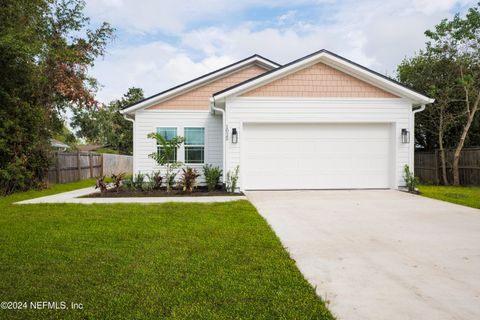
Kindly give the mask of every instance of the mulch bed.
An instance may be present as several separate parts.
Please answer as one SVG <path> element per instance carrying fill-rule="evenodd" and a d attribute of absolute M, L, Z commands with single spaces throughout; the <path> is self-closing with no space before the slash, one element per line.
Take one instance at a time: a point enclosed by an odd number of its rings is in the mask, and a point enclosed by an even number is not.
<path fill-rule="evenodd" d="M 110 188 L 107 192 L 102 193 L 98 192 L 81 197 L 84 198 L 105 198 L 128 197 L 192 197 L 215 196 L 243 196 L 243 193 L 232 193 L 221 190 L 209 191 L 203 187 L 196 187 L 193 192 L 189 193 L 185 192 L 181 190 L 173 190 L 169 193 L 167 193 L 165 188 L 157 190 L 147 191 L 143 191 L 123 189 L 122 188 L 117 191 Z"/>

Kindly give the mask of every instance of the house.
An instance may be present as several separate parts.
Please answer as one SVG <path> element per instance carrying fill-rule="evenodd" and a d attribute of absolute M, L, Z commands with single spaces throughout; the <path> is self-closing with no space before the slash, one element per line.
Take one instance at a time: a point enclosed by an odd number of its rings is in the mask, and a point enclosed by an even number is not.
<path fill-rule="evenodd" d="M 397 188 L 404 185 L 403 171 L 405 164 L 413 168 L 414 136 L 414 114 L 421 111 L 433 100 L 391 79 L 326 50 L 321 50 L 282 66 L 259 55 L 255 55 L 147 98 L 122 110 L 122 115 L 134 123 L 134 172 L 146 173 L 159 169 L 148 155 L 157 149 L 156 141 L 147 138 L 147 134 L 156 131 L 167 137 L 178 135 L 186 137 L 186 142 L 177 152 L 177 159 L 192 167 L 199 168 L 206 162 L 222 167 L 225 172 L 231 171 L 238 165 L 240 169 L 239 180 L 240 190 L 285 189 L 314 189 Z"/>
<path fill-rule="evenodd" d="M 50 140 L 50 144 L 53 150 L 54 149 L 56 151 L 61 151 L 61 152 L 65 151 L 70 148 L 70 146 L 56 139 L 51 138 Z"/>
<path fill-rule="evenodd" d="M 95 152 L 100 149 L 107 147 L 108 147 L 108 145 L 98 144 L 86 144 L 82 145 L 77 145 L 77 150 L 81 152 Z"/>

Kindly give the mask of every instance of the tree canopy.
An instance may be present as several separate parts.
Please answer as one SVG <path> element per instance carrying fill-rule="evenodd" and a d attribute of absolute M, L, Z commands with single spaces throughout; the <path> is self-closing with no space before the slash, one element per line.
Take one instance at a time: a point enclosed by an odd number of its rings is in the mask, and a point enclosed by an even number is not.
<path fill-rule="evenodd" d="M 133 150 L 133 132 L 132 123 L 123 118 L 119 111 L 128 105 L 132 104 L 144 98 L 143 89 L 132 87 L 124 94 L 122 98 L 113 101 L 106 105 L 99 105 L 93 108 L 83 109 L 75 109 L 71 124 L 73 128 L 78 128 L 77 136 L 81 138 L 85 138 L 89 143 L 106 145 L 118 151 L 123 154 L 132 154 Z"/>
<path fill-rule="evenodd" d="M 3 0 L 0 13 L 0 192 L 5 193 L 41 186 L 49 166 L 50 137 L 63 131 L 63 121 L 60 114 L 68 105 L 78 108 L 89 108 L 96 104 L 94 97 L 97 84 L 95 80 L 88 75 L 88 68 L 92 66 L 96 57 L 103 55 L 108 41 L 113 34 L 113 30 L 107 22 L 92 30 L 88 18 L 83 13 L 85 2 L 81 0 L 33 0 L 27 1 Z"/>
<path fill-rule="evenodd" d="M 425 49 L 421 50 L 416 56 L 405 60 L 398 66 L 398 76 L 400 81 L 419 90 L 436 99 L 435 103 L 418 115 L 416 121 L 415 134 L 417 145 L 427 150 L 440 149 L 442 168 L 443 183 L 448 184 L 445 148 L 454 148 L 454 158 L 452 164 L 453 184 L 459 185 L 459 161 L 462 149 L 466 146 L 479 144 L 480 130 L 478 111 L 480 104 L 480 3 L 469 9 L 464 18 L 457 13 L 451 20 L 444 19 L 432 30 L 428 30 L 424 33 L 428 38 Z"/>

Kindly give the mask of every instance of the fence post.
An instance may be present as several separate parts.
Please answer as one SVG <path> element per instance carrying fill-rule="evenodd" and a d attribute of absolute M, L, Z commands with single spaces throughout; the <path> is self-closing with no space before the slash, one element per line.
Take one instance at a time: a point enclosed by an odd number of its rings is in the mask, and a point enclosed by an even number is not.
<path fill-rule="evenodd" d="M 438 171 L 438 149 L 435 149 L 434 152 L 434 170 L 435 184 L 438 185 L 440 184 L 439 180 Z"/>
<path fill-rule="evenodd" d="M 89 156 L 89 160 L 90 174 L 90 178 L 93 178 L 93 167 L 92 158 L 92 154 L 90 151 Z"/>
<path fill-rule="evenodd" d="M 78 178 L 79 182 L 81 179 L 81 164 L 80 155 L 80 151 L 77 151 L 77 164 Z"/>
<path fill-rule="evenodd" d="M 60 151 L 57 151 L 56 154 L 56 183 L 60 183 L 61 179 L 60 181 L 60 160 L 59 155 L 60 157 Z"/>

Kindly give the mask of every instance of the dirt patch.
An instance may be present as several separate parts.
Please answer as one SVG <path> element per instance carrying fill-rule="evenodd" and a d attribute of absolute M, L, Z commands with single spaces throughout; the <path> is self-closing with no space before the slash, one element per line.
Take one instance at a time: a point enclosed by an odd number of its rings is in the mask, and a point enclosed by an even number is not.
<path fill-rule="evenodd" d="M 196 197 L 219 196 L 243 196 L 243 193 L 234 193 L 228 192 L 221 190 L 209 191 L 205 188 L 201 187 L 197 187 L 194 191 L 190 193 L 179 190 L 173 190 L 168 193 L 165 188 L 157 190 L 146 191 L 132 190 L 120 188 L 118 191 L 111 189 L 103 193 L 98 192 L 87 195 L 81 198 L 105 198 L 128 197 Z"/>

